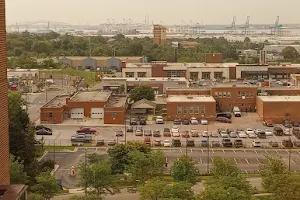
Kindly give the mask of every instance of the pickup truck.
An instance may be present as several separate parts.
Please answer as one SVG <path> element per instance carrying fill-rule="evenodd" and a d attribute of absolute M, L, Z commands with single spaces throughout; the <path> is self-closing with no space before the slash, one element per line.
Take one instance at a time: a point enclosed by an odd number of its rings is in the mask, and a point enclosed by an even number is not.
<path fill-rule="evenodd" d="M 71 139 L 72 142 L 79 142 L 88 143 L 92 142 L 92 138 L 91 136 L 83 135 L 74 135 L 76 136 L 72 136 Z"/>

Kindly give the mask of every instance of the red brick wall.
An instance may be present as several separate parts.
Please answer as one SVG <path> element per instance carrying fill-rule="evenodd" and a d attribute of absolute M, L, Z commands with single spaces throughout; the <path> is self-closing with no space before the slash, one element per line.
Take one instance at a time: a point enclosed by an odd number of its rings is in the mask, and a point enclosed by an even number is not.
<path fill-rule="evenodd" d="M 41 123 L 55 124 L 59 124 L 63 122 L 64 107 L 60 107 L 62 108 L 41 108 L 40 111 L 40 119 Z M 49 113 L 52 113 L 52 117 L 49 117 Z"/>
<path fill-rule="evenodd" d="M 177 90 L 171 89 L 173 90 L 167 90 L 166 93 L 167 96 L 172 95 L 210 95 L 210 90 L 202 89 L 175 89 Z"/>
<path fill-rule="evenodd" d="M 263 101 L 259 98 L 257 96 L 256 100 L 256 104 L 257 110 L 256 111 L 259 116 L 261 119 L 262 120 L 264 120 L 263 116 L 264 114 L 264 106 Z"/>
<path fill-rule="evenodd" d="M 238 106 L 241 110 L 242 111 L 246 111 L 252 110 L 250 111 L 255 111 L 256 104 L 257 88 L 255 87 L 230 87 L 222 88 L 214 87 L 216 88 L 211 88 L 211 94 L 215 99 L 220 106 L 220 111 L 227 111 L 231 112 L 234 106 Z M 248 98 L 243 99 L 242 97 L 238 97 L 238 93 L 239 91 L 244 92 L 252 92 L 253 96 Z M 215 96 L 215 92 L 226 92 L 226 93 L 230 92 L 231 96 L 231 98 L 226 97 L 226 98 L 222 96 L 222 98 L 218 97 Z"/>
<path fill-rule="evenodd" d="M 205 105 L 205 113 L 204 117 L 210 120 L 215 120 L 216 112 L 216 106 L 215 102 L 197 102 L 193 103 L 187 102 L 168 102 L 167 105 L 167 114 L 168 120 L 181 119 L 189 119 L 192 117 L 196 117 L 199 121 L 202 117 L 202 114 L 178 114 L 177 111 L 177 107 L 180 106 L 186 106 L 199 105 L 200 108 L 202 106 L 200 105 Z"/>
<path fill-rule="evenodd" d="M 72 110 L 70 109 L 75 108 L 84 108 L 84 116 L 86 117 L 90 117 L 91 115 L 91 108 L 103 108 L 105 106 L 106 102 L 76 102 L 68 101 L 67 105 L 68 109 L 68 111 Z M 68 113 L 68 116 L 70 119 L 71 115 L 70 117 L 70 112 L 69 112 Z"/>
<path fill-rule="evenodd" d="M 0 0 L 0 73 L 1 77 L 0 86 L 0 127 L 1 131 L 0 138 L 0 175 L 0 185 L 10 185 L 10 175 L 9 162 L 10 164 L 9 155 L 9 139 L 8 116 L 8 91 L 7 84 L 8 86 L 7 79 L 7 63 L 6 44 L 6 40 L 5 7 L 5 0 Z"/>
<path fill-rule="evenodd" d="M 124 124 L 125 120 L 125 112 L 126 114 L 125 108 L 119 107 L 105 107 L 104 110 L 104 124 Z"/>
<path fill-rule="evenodd" d="M 236 67 L 229 67 L 229 79 L 236 79 Z"/>
<path fill-rule="evenodd" d="M 208 63 L 222 63 L 223 61 L 223 54 L 219 53 L 209 53 L 205 54 L 205 62 Z"/>
<path fill-rule="evenodd" d="M 167 72 L 164 70 L 162 69 L 167 65 L 165 64 L 152 64 L 152 77 L 167 77 Z"/>

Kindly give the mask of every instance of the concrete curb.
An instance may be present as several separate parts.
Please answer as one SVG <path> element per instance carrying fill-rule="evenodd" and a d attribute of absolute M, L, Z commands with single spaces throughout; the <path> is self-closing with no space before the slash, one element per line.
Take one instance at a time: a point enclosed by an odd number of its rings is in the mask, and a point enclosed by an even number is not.
<path fill-rule="evenodd" d="M 54 175 L 57 170 L 58 170 L 59 166 L 60 165 L 55 164 L 54 169 L 51 171 L 51 175 Z"/>
<path fill-rule="evenodd" d="M 39 163 L 47 154 L 49 152 L 46 150 L 43 155 L 39 158 L 37 159 Z"/>

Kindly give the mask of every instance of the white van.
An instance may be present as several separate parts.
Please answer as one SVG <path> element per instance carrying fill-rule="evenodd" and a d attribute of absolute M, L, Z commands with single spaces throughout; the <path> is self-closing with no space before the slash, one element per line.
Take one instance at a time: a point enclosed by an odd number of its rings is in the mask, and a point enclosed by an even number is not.
<path fill-rule="evenodd" d="M 239 108 L 240 107 L 235 106 L 234 108 L 233 106 L 233 113 L 235 117 L 241 117 L 241 112 Z"/>

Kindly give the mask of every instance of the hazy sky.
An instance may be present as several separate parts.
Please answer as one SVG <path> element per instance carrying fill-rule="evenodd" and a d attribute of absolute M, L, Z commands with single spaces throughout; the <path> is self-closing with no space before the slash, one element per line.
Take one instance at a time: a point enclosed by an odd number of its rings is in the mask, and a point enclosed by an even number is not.
<path fill-rule="evenodd" d="M 8 24 L 19 22 L 42 20 L 46 20 L 71 23 L 74 24 L 97 24 L 105 22 L 108 19 L 115 19 L 116 21 L 123 22 L 123 18 L 130 19 L 136 22 L 140 22 L 144 21 L 145 15 L 149 15 L 150 23 L 161 23 L 161 20 L 168 24 L 181 24 L 182 19 L 189 24 L 191 19 L 193 23 L 210 24 L 227 24 L 231 23 L 233 15 L 237 17 L 237 24 L 245 23 L 246 16 L 251 15 L 251 23 L 266 23 L 271 24 L 275 22 L 277 15 L 280 15 L 280 23 L 300 23 L 300 0 L 6 0 L 7 20 Z"/>

